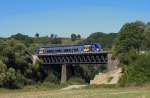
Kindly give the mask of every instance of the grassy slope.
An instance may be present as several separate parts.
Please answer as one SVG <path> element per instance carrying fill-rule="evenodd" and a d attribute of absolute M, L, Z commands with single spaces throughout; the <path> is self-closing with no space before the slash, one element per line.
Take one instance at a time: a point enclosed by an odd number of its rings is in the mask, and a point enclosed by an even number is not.
<path fill-rule="evenodd" d="M 76 41 L 72 41 L 71 38 L 60 38 L 62 41 L 62 45 L 68 45 L 77 44 L 83 40 L 85 39 L 77 39 Z M 47 44 L 51 44 L 51 40 L 53 39 L 46 37 L 43 37 L 39 38 L 34 38 L 34 43 Z"/>
<path fill-rule="evenodd" d="M 18 91 L 11 93 L 13 92 L 1 93 L 0 94 L 0 98 L 150 98 L 150 89 L 144 88 L 140 89 L 142 88 L 123 88 L 125 89 L 121 88 L 92 88 L 88 89 L 72 90 L 65 91 L 59 90 L 54 90 L 38 91 L 40 90 L 36 91 L 32 91 L 16 92 Z"/>
<path fill-rule="evenodd" d="M 81 39 L 79 40 L 73 41 L 69 38 L 62 38 L 62 44 L 64 45 L 68 45 L 77 44 L 83 40 L 85 39 Z"/>

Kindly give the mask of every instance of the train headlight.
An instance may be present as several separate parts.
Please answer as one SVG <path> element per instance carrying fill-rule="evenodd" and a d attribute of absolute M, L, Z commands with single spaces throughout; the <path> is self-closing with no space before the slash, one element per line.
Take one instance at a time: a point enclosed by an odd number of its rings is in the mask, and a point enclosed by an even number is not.
<path fill-rule="evenodd" d="M 100 49 L 98 48 L 95 50 L 100 51 Z"/>

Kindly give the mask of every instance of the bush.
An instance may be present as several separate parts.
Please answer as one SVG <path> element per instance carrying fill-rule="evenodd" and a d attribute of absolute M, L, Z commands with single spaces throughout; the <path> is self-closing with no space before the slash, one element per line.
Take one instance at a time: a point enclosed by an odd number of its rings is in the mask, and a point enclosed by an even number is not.
<path fill-rule="evenodd" d="M 75 34 L 71 34 L 71 40 L 74 41 L 77 39 L 77 35 Z"/>
<path fill-rule="evenodd" d="M 80 43 L 87 44 L 98 43 L 102 45 L 102 48 L 109 49 L 111 48 L 113 43 L 115 40 L 115 39 L 118 35 L 119 34 L 115 33 L 106 34 L 102 32 L 94 32 L 96 33 L 92 33 L 89 37 L 86 37 L 88 38 L 84 40 Z"/>
<path fill-rule="evenodd" d="M 81 84 L 85 84 L 85 81 L 82 79 L 78 77 L 74 77 L 70 78 L 67 82 L 67 84 L 72 85 L 79 84 L 77 85 Z"/>
<path fill-rule="evenodd" d="M 120 80 L 120 84 L 121 86 L 132 85 L 141 85 L 145 83 L 149 83 L 150 81 L 150 77 L 149 79 L 150 75 L 150 62 L 149 57 L 150 59 L 150 54 L 141 54 L 143 55 L 138 55 L 136 59 L 131 63 L 127 65 L 125 65 L 123 66 L 124 70 L 124 73 Z"/>
<path fill-rule="evenodd" d="M 21 88 L 25 85 L 24 84 L 25 79 L 23 75 L 22 76 L 20 72 L 16 72 L 15 69 L 11 68 L 10 67 L 6 73 L 6 78 L 4 84 L 5 87 L 14 89 L 15 88 Z"/>
<path fill-rule="evenodd" d="M 62 42 L 63 41 L 59 38 L 54 38 L 51 40 L 51 44 L 61 44 Z"/>
<path fill-rule="evenodd" d="M 46 82 L 57 83 L 58 81 L 57 82 L 57 77 L 51 72 L 49 72 L 47 77 L 46 78 L 44 82 Z"/>
<path fill-rule="evenodd" d="M 98 65 L 92 65 L 88 64 L 90 65 L 86 64 L 84 65 L 78 65 L 74 66 L 74 75 L 75 77 L 79 77 L 83 79 L 85 82 L 89 83 L 91 79 L 93 79 L 96 74 L 101 71 L 105 70 L 104 66 Z"/>
<path fill-rule="evenodd" d="M 7 67 L 0 59 L 0 86 L 1 88 L 4 84 L 6 77 Z"/>

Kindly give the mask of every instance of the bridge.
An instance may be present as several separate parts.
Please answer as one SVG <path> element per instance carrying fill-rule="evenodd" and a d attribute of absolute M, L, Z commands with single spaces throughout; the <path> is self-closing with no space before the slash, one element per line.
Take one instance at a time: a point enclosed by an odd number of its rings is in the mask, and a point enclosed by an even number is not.
<path fill-rule="evenodd" d="M 103 51 L 99 52 L 87 52 L 71 53 L 57 53 L 53 54 L 55 53 L 47 54 L 39 54 L 37 55 L 40 60 L 41 60 L 42 64 L 49 65 L 61 64 L 62 65 L 61 74 L 61 83 L 64 83 L 66 80 L 67 79 L 66 74 L 67 71 L 66 66 L 72 64 L 105 64 L 109 65 L 107 66 L 112 65 L 113 61 L 111 58 L 112 54 L 111 56 L 111 52 L 106 51 Z"/>
<path fill-rule="evenodd" d="M 52 64 L 50 65 L 54 64 L 52 65 L 57 64 L 107 64 L 108 59 L 107 58 L 107 54 L 109 54 L 105 51 L 101 52 L 88 52 L 84 53 L 86 52 L 72 53 L 64 53 L 48 54 L 42 54 L 38 55 L 39 58 L 42 62 L 42 64 Z"/>

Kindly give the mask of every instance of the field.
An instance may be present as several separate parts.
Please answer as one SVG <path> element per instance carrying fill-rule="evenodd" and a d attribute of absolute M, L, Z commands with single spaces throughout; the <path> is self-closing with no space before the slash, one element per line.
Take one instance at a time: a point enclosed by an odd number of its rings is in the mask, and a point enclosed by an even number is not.
<path fill-rule="evenodd" d="M 71 90 L 49 90 L 41 91 L 37 90 L 33 91 L 16 91 L 18 90 L 14 91 L 14 89 L 11 93 L 11 91 L 0 92 L 0 98 L 150 98 L 150 89 L 146 88 L 86 88 L 88 89 Z"/>

